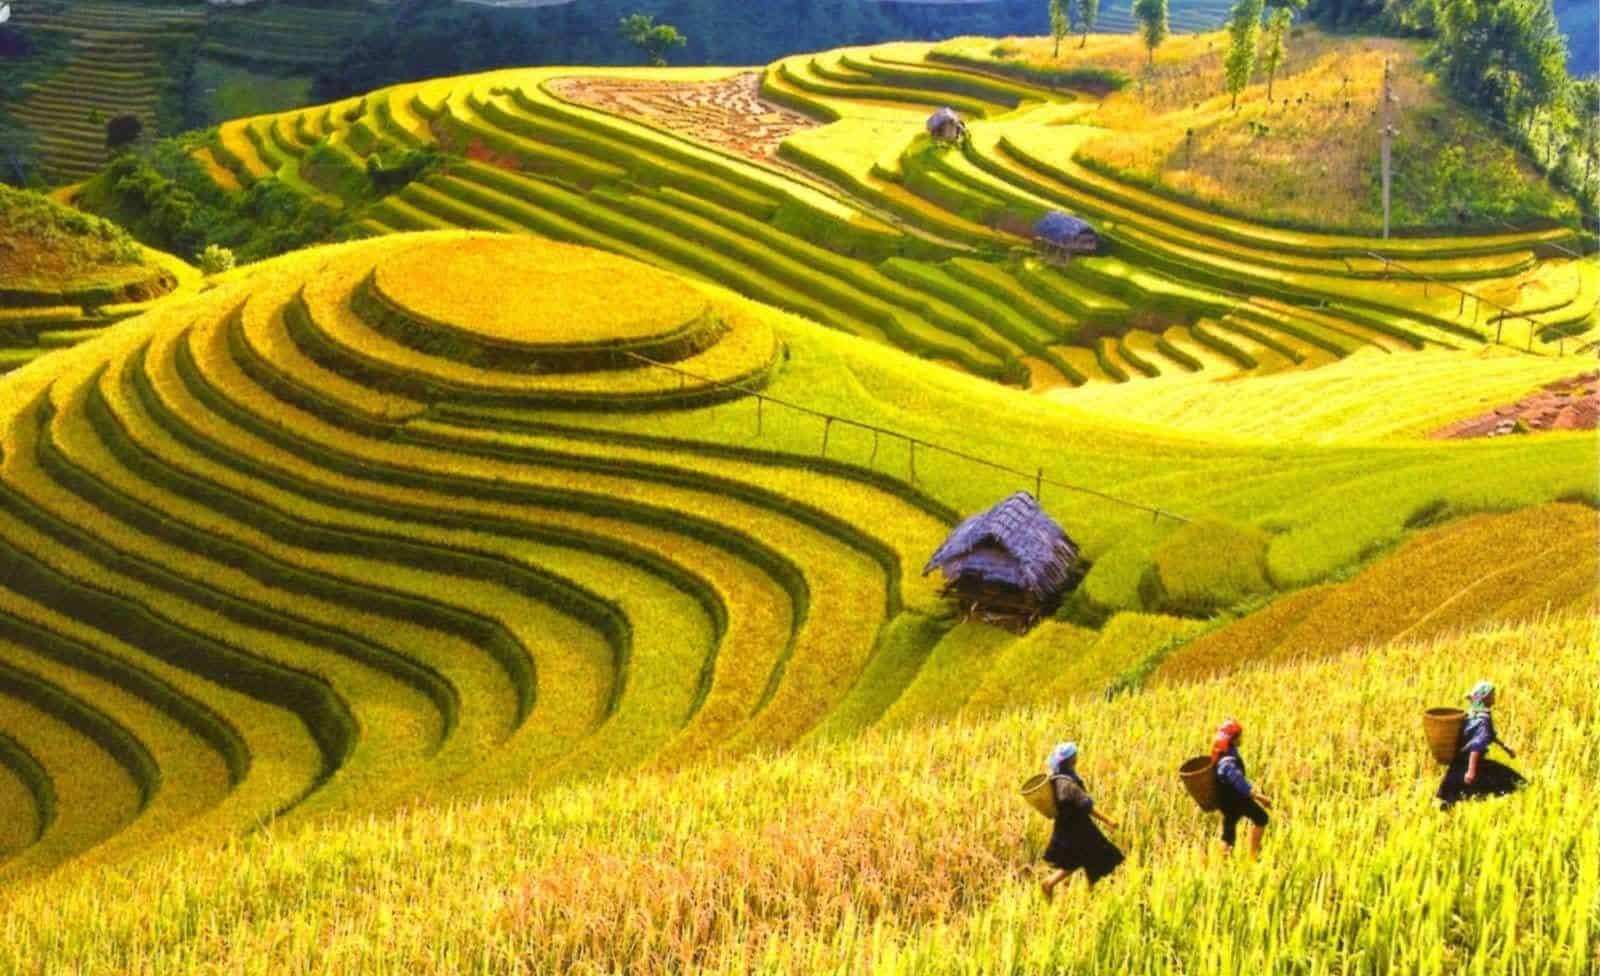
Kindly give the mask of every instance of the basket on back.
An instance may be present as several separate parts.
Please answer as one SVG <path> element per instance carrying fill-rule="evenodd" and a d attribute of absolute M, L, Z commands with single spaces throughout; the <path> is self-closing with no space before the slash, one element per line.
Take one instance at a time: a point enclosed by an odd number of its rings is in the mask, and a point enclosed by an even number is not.
<path fill-rule="evenodd" d="M 1027 802 L 1047 818 L 1054 819 L 1057 814 L 1055 794 L 1049 777 L 1044 774 L 1036 774 L 1025 781 L 1021 788 L 1022 795 Z"/>
<path fill-rule="evenodd" d="M 1179 773 L 1183 785 L 1200 808 L 1204 811 L 1213 811 L 1217 809 L 1217 783 L 1214 762 L 1208 754 L 1189 759 L 1180 766 Z"/>
<path fill-rule="evenodd" d="M 1424 730 L 1433 756 L 1440 764 L 1449 765 L 1458 753 L 1461 735 L 1465 722 L 1466 714 L 1462 709 L 1443 707 L 1428 709 L 1424 715 Z"/>

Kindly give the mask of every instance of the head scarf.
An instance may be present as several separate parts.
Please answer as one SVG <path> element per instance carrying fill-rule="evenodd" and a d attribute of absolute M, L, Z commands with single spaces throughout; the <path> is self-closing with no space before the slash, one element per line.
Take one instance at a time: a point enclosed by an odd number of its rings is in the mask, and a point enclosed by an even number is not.
<path fill-rule="evenodd" d="M 1052 751 L 1048 760 L 1048 771 L 1052 774 L 1060 772 L 1064 764 L 1069 768 L 1074 764 L 1079 749 L 1075 742 L 1064 742 L 1058 744 Z"/>
<path fill-rule="evenodd" d="M 1237 720 L 1229 717 L 1218 729 L 1213 741 L 1211 752 L 1212 761 L 1215 762 L 1232 749 L 1235 737 L 1242 732 L 1242 727 Z"/>
<path fill-rule="evenodd" d="M 1469 702 L 1469 711 L 1474 713 L 1485 712 L 1489 711 L 1488 699 L 1495 693 L 1495 687 L 1489 680 L 1480 680 L 1466 696 Z"/>

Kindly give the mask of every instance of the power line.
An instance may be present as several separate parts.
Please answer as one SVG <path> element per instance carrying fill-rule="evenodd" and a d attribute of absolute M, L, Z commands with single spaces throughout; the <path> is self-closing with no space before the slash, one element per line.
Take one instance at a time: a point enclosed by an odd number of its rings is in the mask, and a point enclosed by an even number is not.
<path fill-rule="evenodd" d="M 1191 522 L 1189 518 L 1166 510 L 1126 499 L 1098 490 L 1045 477 L 1042 467 L 1031 473 L 998 462 L 881 426 L 833 414 L 777 397 L 737 382 L 728 382 L 704 375 L 630 351 L 625 351 L 627 355 L 650 366 L 667 370 L 687 379 L 719 388 L 734 390 L 755 398 L 757 403 L 757 431 L 759 436 L 762 420 L 761 405 L 770 402 L 825 421 L 821 453 L 826 454 L 832 425 L 836 423 L 874 433 L 874 458 L 879 437 L 886 436 L 902 440 L 910 446 L 910 483 L 915 484 L 915 460 L 917 447 L 947 455 L 1034 482 L 1036 497 L 1041 494 L 1044 485 L 1096 497 L 1106 501 L 1152 514 L 1155 520 L 1166 518 L 1182 523 Z"/>
<path fill-rule="evenodd" d="M 1380 123 L 1382 179 L 1383 235 L 1386 241 L 1390 236 L 1392 169 L 1392 145 L 1396 130 L 1392 122 L 1392 108 L 1396 99 L 1392 88 L 1391 63 L 1386 58 L 1384 63 L 1381 100 Z"/>

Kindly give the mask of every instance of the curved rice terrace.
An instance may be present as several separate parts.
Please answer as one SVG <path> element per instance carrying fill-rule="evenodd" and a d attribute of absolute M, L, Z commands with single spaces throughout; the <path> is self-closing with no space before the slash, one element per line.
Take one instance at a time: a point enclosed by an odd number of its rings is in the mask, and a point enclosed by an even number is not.
<path fill-rule="evenodd" d="M 791 57 L 763 69 L 522 69 L 403 85 L 337 104 L 224 124 L 196 157 L 229 193 L 272 179 L 342 210 L 370 235 L 183 282 L 180 292 L 0 380 L 0 870 L 15 886 L 6 960 L 53 952 L 84 970 L 384 964 L 408 972 L 950 971 L 952 958 L 1008 969 L 1144 969 L 1178 956 L 1202 972 L 1281 971 L 1322 950 L 1405 971 L 1437 944 L 1449 964 L 1487 965 L 1514 942 L 1534 973 L 1579 973 L 1591 954 L 1598 858 L 1582 800 L 1593 758 L 1593 683 L 1581 676 L 1600 597 L 1600 491 L 1592 432 L 1440 441 L 1427 434 L 1586 371 L 1600 279 L 1565 228 L 1384 240 L 1227 218 L 1106 176 L 1073 154 L 1095 136 L 1092 93 L 1037 87 L 898 44 Z M 1043 933 L 1011 882 L 1038 855 L 1038 828 L 997 783 L 1033 764 L 1018 751 L 1069 725 L 1098 751 L 1090 774 L 1127 818 L 1137 880 L 1102 900 L 1071 893 L 1072 939 Z M 1087 573 L 1065 603 L 1024 635 L 963 619 L 922 567 L 959 519 L 1020 488 L 1035 492 L 1081 547 Z M 1491 669 L 1524 695 L 1512 731 L 1539 765 L 1509 829 L 1535 855 L 1511 858 L 1488 809 L 1443 826 L 1422 818 L 1423 752 L 1409 752 L 1418 694 L 1447 696 Z M 1218 711 L 1249 700 L 1270 776 L 1304 786 L 1281 830 L 1285 855 L 1225 878 L 1197 861 L 1199 821 L 1177 792 L 1149 786 Z M 1032 256 L 1031 221 L 1057 207 L 1090 217 L 1110 248 L 1063 265 Z M 435 143 L 447 162 L 375 202 L 364 188 L 370 159 Z M 170 885 L 139 918 L 95 899 L 166 871 Z M 969 144 L 931 147 L 923 120 L 947 103 L 969 119 Z M 1245 891 L 1286 893 L 1242 944 L 1225 937 L 1261 919 Z"/>
<path fill-rule="evenodd" d="M 1354 355 L 1473 354 L 1492 344 L 1551 359 L 1582 349 L 1595 338 L 1600 282 L 1592 263 L 1571 256 L 1579 238 L 1563 227 L 1482 235 L 1378 238 L 1283 229 L 1218 215 L 1110 177 L 1077 161 L 1078 150 L 1106 129 L 1076 123 L 1096 106 L 1088 93 L 1042 89 L 980 71 L 924 44 L 896 44 L 788 58 L 766 68 L 752 106 L 749 74 L 725 69 L 530 69 L 404 85 L 346 103 L 225 124 L 206 153 L 223 167 L 216 178 L 229 187 L 273 176 L 336 208 L 346 202 L 367 233 L 455 227 L 530 232 L 611 250 L 726 286 L 834 327 L 1007 383 L 1048 390 L 1151 379 L 1210 380 L 1318 367 Z M 432 143 L 450 151 L 452 163 L 372 205 L 351 197 L 372 154 Z M 1110 244 L 1105 254 L 1060 265 L 1031 256 L 1028 229 L 1053 208 L 1085 215 Z M 923 132 L 927 113 L 947 103 L 967 115 L 973 138 L 961 147 L 933 147 Z"/>
<path fill-rule="evenodd" d="M 9 822 L 35 825 L 12 836 L 6 874 L 26 877 L 72 858 L 121 858 L 159 838 L 237 833 L 273 816 L 293 823 L 441 798 L 494 794 L 650 765 L 665 768 L 1136 683 L 1159 668 L 1194 669 L 1239 627 L 1267 659 L 1584 607 L 1594 598 L 1593 446 L 1582 434 L 1446 445 L 1424 441 L 1321 447 L 1218 446 L 1072 413 L 622 257 L 523 235 L 435 232 L 321 248 L 242 269 L 7 378 L 0 449 L 0 616 Z M 1196 516 L 1184 526 L 1045 486 L 1045 499 L 1082 544 L 1092 566 L 1069 610 L 1024 636 L 952 618 L 920 566 L 958 516 L 1019 485 L 943 452 L 794 412 L 790 402 L 942 443 L 983 439 L 987 456 L 1012 465 L 1066 456 L 1075 481 Z M 1409 594 L 1339 635 L 1293 620 L 1346 619 L 1375 592 Z M 1528 509 L 1415 531 L 1456 511 Z M 1491 582 L 1480 578 L 1486 549 L 1510 564 Z"/>

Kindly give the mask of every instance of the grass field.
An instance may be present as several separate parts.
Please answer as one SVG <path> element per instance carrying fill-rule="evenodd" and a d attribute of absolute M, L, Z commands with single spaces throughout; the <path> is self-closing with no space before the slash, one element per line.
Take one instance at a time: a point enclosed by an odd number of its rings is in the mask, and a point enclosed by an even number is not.
<path fill-rule="evenodd" d="M 1224 81 L 1225 32 L 1175 35 L 1160 47 L 1151 63 L 1138 35 L 1096 35 L 1087 45 L 1067 44 L 1056 59 L 1049 38 L 961 39 L 936 48 L 940 55 L 980 64 L 1017 65 L 1034 72 L 1109 71 L 1129 82 L 1111 94 L 1084 121 L 1108 130 L 1085 142 L 1080 156 L 1106 170 L 1183 197 L 1262 221 L 1372 233 L 1381 229 L 1382 210 L 1377 177 L 1379 130 L 1375 117 L 1385 64 L 1390 64 L 1397 105 L 1398 180 L 1394 214 L 1395 227 L 1461 224 L 1486 228 L 1511 213 L 1572 218 L 1573 207 L 1480 120 L 1452 102 L 1426 70 L 1422 43 L 1378 37 L 1330 35 L 1303 27 L 1287 40 L 1287 58 L 1274 79 L 1270 98 L 1263 68 L 1233 108 Z M 1444 159 L 1454 159 L 1459 172 L 1445 172 Z"/>
<path fill-rule="evenodd" d="M 1319 966 L 1350 972 L 1501 971 L 1512 948 L 1527 971 L 1575 975 L 1592 964 L 1600 859 L 1586 779 L 1596 760 L 1590 623 L 1574 618 L 1295 664 L 1120 698 L 882 733 L 775 757 L 673 773 L 654 772 L 484 803 L 461 803 L 320 828 L 263 834 L 223 847 L 186 849 L 123 873 L 75 872 L 11 895 L 4 953 L 13 966 L 47 952 L 70 967 L 138 970 L 154 962 L 193 971 L 333 965 L 382 972 L 820 972 L 1160 971 L 1178 959 L 1190 973 L 1229 973 Z M 1079 884 L 1044 906 L 1030 877 L 1046 826 L 1011 790 L 1062 735 L 1083 743 L 1082 770 L 1131 862 L 1089 897 Z M 1533 785 L 1523 796 L 1440 815 L 1429 801 L 1438 773 L 1420 731 L 1421 708 L 1455 698 L 1482 673 L 1507 689 L 1498 717 Z M 1215 816 L 1200 814 L 1176 782 L 1177 760 L 1200 750 L 1219 715 L 1238 713 L 1252 737 L 1253 774 L 1279 800 L 1260 862 L 1227 864 L 1214 848 Z"/>

